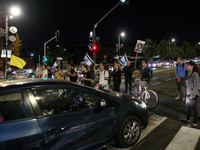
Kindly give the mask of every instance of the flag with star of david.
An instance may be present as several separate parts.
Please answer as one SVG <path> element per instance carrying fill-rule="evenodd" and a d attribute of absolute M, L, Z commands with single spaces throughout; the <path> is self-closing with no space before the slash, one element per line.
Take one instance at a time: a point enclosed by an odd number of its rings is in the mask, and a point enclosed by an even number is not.
<path fill-rule="evenodd" d="M 126 54 L 124 54 L 122 58 L 121 58 L 119 62 L 122 64 L 123 68 L 126 66 L 127 66 L 127 62 L 128 60 Z"/>
<path fill-rule="evenodd" d="M 84 58 L 83 63 L 89 67 L 93 62 L 93 61 L 87 53 L 86 54 Z"/>

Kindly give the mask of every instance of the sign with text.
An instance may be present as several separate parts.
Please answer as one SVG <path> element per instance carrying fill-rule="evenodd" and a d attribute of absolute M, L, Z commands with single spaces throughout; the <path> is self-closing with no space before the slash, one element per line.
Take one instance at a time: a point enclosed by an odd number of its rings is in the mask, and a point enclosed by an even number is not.
<path fill-rule="evenodd" d="M 6 58 L 6 49 L 2 49 L 1 52 L 1 58 Z M 11 58 L 11 55 L 12 51 L 11 50 L 7 50 L 7 58 Z"/>
<path fill-rule="evenodd" d="M 142 50 L 144 46 L 145 42 L 146 41 L 138 40 L 137 41 L 134 51 L 140 53 L 142 53 Z"/>

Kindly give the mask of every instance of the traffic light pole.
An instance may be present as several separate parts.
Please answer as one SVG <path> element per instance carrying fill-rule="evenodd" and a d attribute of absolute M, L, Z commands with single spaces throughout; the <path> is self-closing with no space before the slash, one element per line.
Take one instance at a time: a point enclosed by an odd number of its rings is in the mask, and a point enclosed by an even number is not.
<path fill-rule="evenodd" d="M 44 44 L 44 58 L 46 58 L 46 44 L 55 39 L 56 37 L 55 35 L 54 37 L 50 39 L 50 40 L 45 43 Z"/>
<path fill-rule="evenodd" d="M 93 44 L 96 44 L 96 29 L 99 23 L 108 15 L 119 5 L 122 3 L 120 2 L 119 2 L 106 14 L 95 24 L 94 23 L 93 34 Z M 94 62 L 96 65 L 96 55 L 95 51 L 93 51 L 93 56 Z"/>
<path fill-rule="evenodd" d="M 5 17 L 6 29 L 5 33 L 6 41 L 6 52 L 5 65 L 5 79 L 7 79 L 7 57 L 8 43 L 8 21 L 9 17 L 7 14 Z"/>

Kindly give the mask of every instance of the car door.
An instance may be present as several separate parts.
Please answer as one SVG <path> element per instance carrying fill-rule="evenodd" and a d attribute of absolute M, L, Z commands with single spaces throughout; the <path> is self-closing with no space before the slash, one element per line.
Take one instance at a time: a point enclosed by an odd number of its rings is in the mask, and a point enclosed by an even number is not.
<path fill-rule="evenodd" d="M 35 112 L 37 112 L 38 117 L 38 121 L 40 125 L 45 136 L 45 142 L 47 149 L 77 149 L 83 147 L 89 147 L 106 140 L 110 136 L 107 136 L 111 130 L 111 127 L 114 121 L 114 116 L 112 108 L 104 109 L 100 111 L 94 111 L 97 106 L 96 100 L 93 93 L 83 88 L 77 87 L 69 87 L 51 87 L 39 89 L 40 88 L 35 88 L 28 92 L 32 100 L 31 101 L 34 105 Z"/>
<path fill-rule="evenodd" d="M 31 106 L 29 100 L 25 91 L 21 91 L 19 90 L 15 91 L 11 90 L 11 91 L 4 92 L 6 91 L 0 93 L 0 149 L 2 150 L 6 149 L 11 150 L 9 149 L 16 150 L 38 149 L 40 149 L 38 148 L 44 149 L 44 140 L 42 132 L 36 118 L 35 117 Z"/>

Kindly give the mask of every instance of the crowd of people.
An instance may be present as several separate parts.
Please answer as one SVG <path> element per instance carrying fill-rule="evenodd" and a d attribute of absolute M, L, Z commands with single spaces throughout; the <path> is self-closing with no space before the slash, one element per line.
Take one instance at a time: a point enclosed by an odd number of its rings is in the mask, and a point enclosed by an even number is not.
<path fill-rule="evenodd" d="M 64 80 L 68 80 L 74 82 L 78 82 L 87 86 L 92 86 L 91 80 L 98 79 L 99 81 L 94 87 L 97 89 L 104 89 L 106 90 L 111 89 L 120 92 L 120 88 L 122 71 L 124 72 L 125 80 L 125 85 L 126 89 L 125 89 L 124 93 L 127 93 L 127 88 L 132 85 L 131 80 L 134 70 L 137 70 L 130 63 L 130 61 L 127 61 L 127 65 L 123 68 L 120 67 L 122 67 L 118 60 L 116 60 L 113 65 L 114 69 L 113 71 L 109 70 L 109 69 L 107 65 L 103 60 L 100 64 L 100 71 L 99 75 L 97 75 L 95 69 L 96 69 L 94 63 L 92 64 L 88 67 L 87 65 L 83 64 L 80 65 L 79 69 L 75 71 L 75 65 L 73 64 L 68 64 L 68 60 L 67 62 L 66 60 L 62 70 L 58 65 L 56 69 L 49 67 L 51 66 L 42 65 L 38 63 L 37 66 L 35 73 L 35 77 L 38 78 L 51 78 Z M 138 72 L 136 73 L 141 74 L 142 72 L 141 80 L 142 78 L 150 76 L 150 72 L 144 68 L 147 68 L 147 62 L 145 59 L 143 62 L 143 68 L 142 68 L 140 73 Z M 111 79 L 113 79 L 112 81 L 111 83 Z"/>

